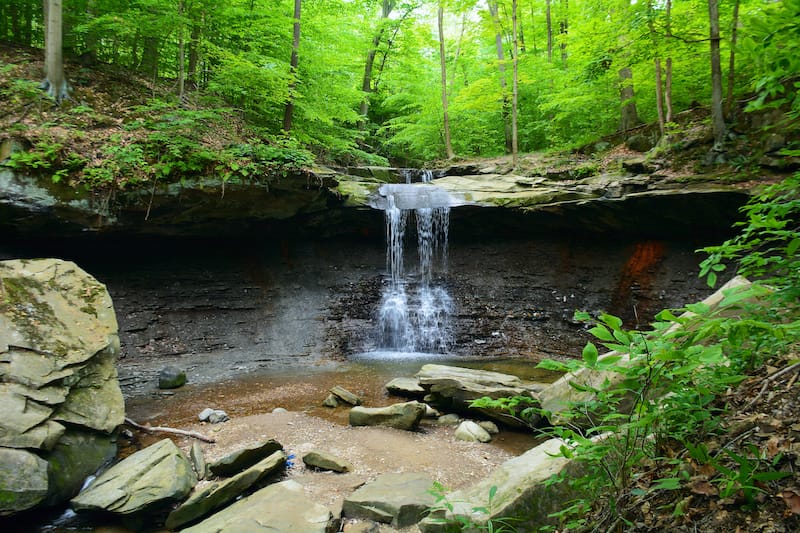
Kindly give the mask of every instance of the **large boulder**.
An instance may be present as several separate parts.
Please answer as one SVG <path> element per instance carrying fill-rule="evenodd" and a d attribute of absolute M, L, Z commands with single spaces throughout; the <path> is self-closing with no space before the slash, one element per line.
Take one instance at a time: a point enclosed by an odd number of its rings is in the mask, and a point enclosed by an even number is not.
<path fill-rule="evenodd" d="M 115 454 L 116 448 L 111 434 L 124 420 L 124 403 L 117 377 L 115 362 L 119 352 L 117 324 L 111 299 L 104 285 L 71 262 L 54 259 L 0 261 L 0 430 L 0 470 L 14 470 L 17 464 L 10 449 L 34 456 L 19 460 L 25 467 L 26 476 L 12 475 L 0 476 L 0 514 L 13 514 L 40 504 L 55 505 L 72 497 L 80 488 L 85 477 L 94 472 Z M 44 488 L 38 482 L 45 479 Z"/>
<path fill-rule="evenodd" d="M 370 408 L 359 406 L 352 408 L 349 413 L 349 423 L 353 426 L 371 426 L 376 425 L 412 431 L 417 429 L 422 418 L 424 417 L 426 410 L 426 405 L 415 401 L 395 404 L 386 407 Z"/>
<path fill-rule="evenodd" d="M 90 485 L 71 501 L 73 508 L 77 511 L 106 512 L 137 519 L 141 519 L 150 515 L 162 513 L 171 505 L 185 498 L 197 482 L 190 460 L 170 439 L 164 439 L 127 457 L 98 476 Z"/>
<path fill-rule="evenodd" d="M 344 516 L 351 518 L 362 518 L 384 523 L 388 523 L 397 528 L 403 528 L 418 523 L 436 500 L 435 496 L 430 492 L 434 486 L 434 480 L 423 474 L 413 473 L 387 473 L 379 476 L 373 481 L 362 486 L 344 500 L 342 511 Z"/>
<path fill-rule="evenodd" d="M 497 519 L 512 518 L 514 528 L 519 531 L 536 531 L 554 521 L 549 515 L 563 508 L 564 502 L 574 499 L 577 495 L 567 482 L 550 484 L 552 477 L 559 474 L 576 475 L 580 473 L 580 463 L 557 455 L 566 443 L 559 439 L 550 439 L 522 455 L 509 460 L 504 463 L 483 480 L 467 488 L 444 495 L 443 504 L 438 505 L 418 526 L 423 533 L 442 533 L 453 531 L 456 524 L 465 523 L 474 524 L 476 530 L 484 530 L 491 519 L 497 526 Z"/>
<path fill-rule="evenodd" d="M 295 481 L 289 480 L 270 485 L 235 503 L 194 526 L 181 531 L 185 533 L 206 533 L 235 532 L 260 533 L 330 533 L 337 530 L 336 523 L 330 510 L 320 504 L 312 502 L 305 494 L 303 487 Z"/>
<path fill-rule="evenodd" d="M 429 392 L 425 399 L 443 410 L 474 414 L 479 413 L 506 425 L 521 427 L 527 424 L 501 409 L 479 408 L 470 407 L 471 400 L 486 397 L 495 399 L 516 396 L 525 396 L 534 400 L 538 391 L 542 390 L 546 385 L 536 383 L 526 382 L 515 376 L 496 372 L 436 364 L 425 364 L 416 375 L 419 384 Z M 526 423 L 535 424 L 538 419 L 531 419 Z"/>

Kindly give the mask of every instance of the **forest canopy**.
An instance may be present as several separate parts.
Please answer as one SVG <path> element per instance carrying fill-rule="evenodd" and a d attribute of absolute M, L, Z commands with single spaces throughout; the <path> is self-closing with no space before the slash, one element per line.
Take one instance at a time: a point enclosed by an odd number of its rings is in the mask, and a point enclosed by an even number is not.
<path fill-rule="evenodd" d="M 800 0 L 728 0 L 447 0 L 233 0 L 225 3 L 202 0 L 46 0 L 44 6 L 24 0 L 5 0 L 0 7 L 0 41 L 16 46 L 46 49 L 48 31 L 60 23 L 66 87 L 81 85 L 86 70 L 101 64 L 136 73 L 144 79 L 170 85 L 170 94 L 149 105 L 174 105 L 181 110 L 201 108 L 235 115 L 265 144 L 309 149 L 320 161 L 421 164 L 453 155 L 469 157 L 570 147 L 646 122 L 659 122 L 663 133 L 671 130 L 676 113 L 698 106 L 719 106 L 728 121 L 733 109 L 784 106 L 793 120 L 800 116 L 799 82 L 800 62 Z M 57 101 L 71 93 L 59 88 L 49 92 Z M 48 12 L 48 5 L 62 10 L 59 22 Z"/>

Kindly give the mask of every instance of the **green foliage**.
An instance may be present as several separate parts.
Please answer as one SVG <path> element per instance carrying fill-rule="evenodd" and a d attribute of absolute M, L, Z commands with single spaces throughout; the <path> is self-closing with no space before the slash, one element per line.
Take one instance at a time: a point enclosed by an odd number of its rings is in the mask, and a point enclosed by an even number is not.
<path fill-rule="evenodd" d="M 484 531 L 488 533 L 514 533 L 518 531 L 512 526 L 516 519 L 510 517 L 496 518 L 490 518 L 498 486 L 492 486 L 489 491 L 487 506 L 474 506 L 467 509 L 447 499 L 447 489 L 440 482 L 434 482 L 433 486 L 428 492 L 436 498 L 436 502 L 427 511 L 431 522 L 440 526 L 448 533 L 453 533 L 461 531 Z M 484 520 L 474 520 L 477 515 L 488 517 Z M 467 510 L 469 515 L 460 514 Z"/>
<path fill-rule="evenodd" d="M 748 17 L 741 45 L 743 55 L 747 64 L 752 89 L 756 92 L 757 98 L 748 104 L 747 110 L 755 110 L 788 106 L 792 118 L 800 118 L 800 56 L 797 52 L 800 41 L 800 0 L 784 0 L 763 7 Z"/>
<path fill-rule="evenodd" d="M 587 312 L 576 313 L 576 319 L 592 323 L 590 332 L 609 353 L 602 356 L 595 342 L 586 344 L 581 359 L 568 362 L 543 361 L 541 368 L 571 372 L 586 370 L 603 372 L 604 382 L 595 388 L 572 382 L 583 398 L 562 415 L 567 422 L 550 430 L 550 434 L 566 441 L 560 454 L 584 463 L 586 475 L 573 479 L 559 478 L 552 482 L 569 483 L 582 496 L 555 515 L 569 528 L 581 525 L 588 509 L 606 505 L 606 517 L 626 523 L 622 502 L 631 495 L 684 489 L 688 484 L 687 461 L 709 466 L 717 473 L 709 479 L 723 497 L 741 495 L 745 505 L 752 505 L 757 493 L 764 490 L 764 484 L 792 475 L 781 467 L 781 457 L 767 458 L 766 452 L 751 444 L 742 453 L 728 447 L 711 453 L 706 444 L 726 433 L 722 421 L 727 409 L 723 399 L 728 391 L 769 360 L 778 358 L 800 343 L 800 320 L 798 314 L 800 228 L 799 173 L 764 190 L 743 208 L 749 219 L 741 225 L 741 234 L 722 245 L 706 249 L 711 255 L 703 264 L 703 275 L 710 276 L 723 270 L 723 261 L 737 261 L 740 273 L 762 278 L 749 285 L 726 288 L 722 301 L 713 307 L 704 303 L 687 305 L 682 313 L 666 310 L 658 314 L 650 332 L 627 331 L 619 318 L 604 313 L 593 319 Z M 482 400 L 480 406 L 502 408 L 520 403 L 522 399 Z M 638 476 L 643 463 L 662 475 L 648 483 Z M 689 450 L 688 458 L 674 452 L 681 449 Z"/>

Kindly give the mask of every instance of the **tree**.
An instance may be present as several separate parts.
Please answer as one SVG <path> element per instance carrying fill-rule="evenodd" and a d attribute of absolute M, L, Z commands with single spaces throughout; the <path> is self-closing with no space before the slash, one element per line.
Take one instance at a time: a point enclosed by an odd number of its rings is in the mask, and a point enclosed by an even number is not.
<path fill-rule="evenodd" d="M 295 91 L 297 76 L 297 71 L 299 60 L 300 30 L 301 4 L 301 0 L 294 0 L 293 34 L 292 45 L 292 50 L 290 60 L 290 78 L 288 99 L 284 110 L 283 127 L 283 131 L 287 132 L 291 131 L 294 111 Z"/>
<path fill-rule="evenodd" d="M 502 27 L 499 16 L 498 5 L 496 0 L 489 0 L 487 4 L 495 27 L 495 45 L 497 56 L 497 62 L 502 93 L 502 112 L 504 124 L 504 129 L 506 153 L 512 153 L 512 129 L 510 119 L 510 103 L 507 90 L 506 69 L 503 42 Z"/>
<path fill-rule="evenodd" d="M 632 72 L 630 67 L 625 67 L 619 70 L 621 112 L 620 131 L 626 131 L 642 123 L 641 122 L 636 107 L 636 103 L 634 99 L 634 92 L 632 80 Z"/>
<path fill-rule="evenodd" d="M 517 18 L 517 0 L 512 0 L 512 26 L 513 48 L 513 64 L 512 87 L 512 104 L 511 108 L 512 124 L 512 159 L 514 168 L 518 167 L 518 129 L 517 125 L 518 113 L 518 55 Z"/>
<path fill-rule="evenodd" d="M 394 8 L 396 0 L 382 0 L 381 18 L 379 22 L 378 30 L 373 38 L 371 46 L 367 54 L 362 82 L 363 99 L 360 106 L 360 112 L 362 119 L 360 122 L 360 128 L 364 127 L 369 108 L 369 101 L 370 95 L 373 89 L 372 82 L 374 64 L 377 53 L 386 28 L 385 24 Z"/>
<path fill-rule="evenodd" d="M 443 7 L 440 0 L 437 13 L 437 21 L 439 40 L 440 70 L 441 74 L 441 95 L 443 116 L 444 141 L 447 158 L 451 159 L 455 157 L 451 140 L 449 115 L 448 112 L 448 99 L 445 46 L 443 24 Z"/>
<path fill-rule="evenodd" d="M 726 133 L 726 126 L 724 121 L 722 95 L 723 94 L 720 49 L 720 24 L 719 17 L 718 0 L 708 0 L 708 5 L 710 28 L 710 52 L 712 91 L 711 96 L 711 112 L 713 128 L 714 142 L 713 151 L 721 151 Z"/>
<path fill-rule="evenodd" d="M 62 46 L 63 42 L 62 27 L 62 0 L 45 0 L 44 5 L 44 16 L 46 23 L 45 56 L 45 79 L 41 87 L 58 103 L 69 97 L 67 82 L 64 72 L 63 53 Z"/>

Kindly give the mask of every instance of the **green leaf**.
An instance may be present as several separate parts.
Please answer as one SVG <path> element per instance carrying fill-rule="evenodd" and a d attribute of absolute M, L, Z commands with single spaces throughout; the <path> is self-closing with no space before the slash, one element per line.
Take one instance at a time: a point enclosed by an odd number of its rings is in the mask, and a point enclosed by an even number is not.
<path fill-rule="evenodd" d="M 592 342 L 588 342 L 584 348 L 582 352 L 582 356 L 584 361 L 588 367 L 593 368 L 595 367 L 599 356 L 598 351 L 596 347 Z"/>
<path fill-rule="evenodd" d="M 614 337 L 605 326 L 598 324 L 589 330 L 589 333 L 600 340 L 612 342 L 614 341 Z"/>
<path fill-rule="evenodd" d="M 662 478 L 656 480 L 650 488 L 652 490 L 676 490 L 681 488 L 681 482 L 679 478 Z"/>

